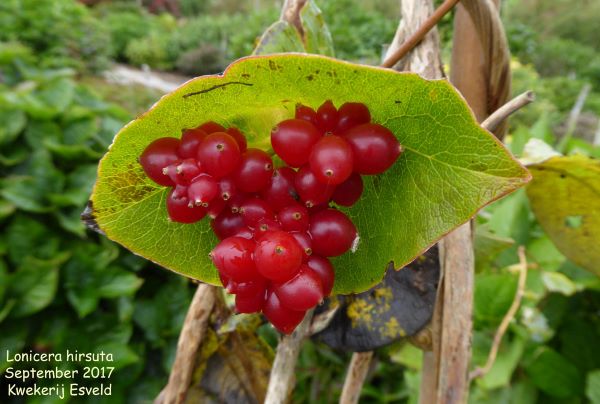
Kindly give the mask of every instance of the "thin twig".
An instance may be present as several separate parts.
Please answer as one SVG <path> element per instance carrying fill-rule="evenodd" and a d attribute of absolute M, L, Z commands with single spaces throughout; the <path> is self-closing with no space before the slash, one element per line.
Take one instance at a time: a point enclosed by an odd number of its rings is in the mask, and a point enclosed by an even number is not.
<path fill-rule="evenodd" d="M 516 111 L 535 100 L 535 95 L 533 91 L 526 91 L 509 101 L 494 112 L 480 125 L 491 132 L 495 130 L 503 121 Z"/>
<path fill-rule="evenodd" d="M 295 380 L 295 368 L 302 342 L 306 336 L 313 316 L 313 310 L 309 310 L 306 314 L 304 319 L 291 335 L 283 336 L 278 344 L 276 353 L 269 380 L 269 383 L 264 404 L 281 404 L 286 402 Z"/>
<path fill-rule="evenodd" d="M 557 146 L 557 151 L 563 152 L 566 145 L 571 138 L 576 128 L 578 119 L 581 114 L 583 107 L 591 89 L 591 85 L 587 82 L 582 88 L 573 107 L 570 112 L 567 122 L 566 129 L 565 133 Z"/>
<path fill-rule="evenodd" d="M 497 330 L 486 362 L 483 367 L 478 367 L 470 373 L 469 378 L 472 380 L 478 377 L 482 377 L 490 371 L 494 363 L 503 337 L 510 323 L 517 313 L 525 290 L 526 277 L 528 267 L 524 247 L 520 246 L 518 250 L 519 259 L 519 263 L 518 267 L 519 271 L 519 276 L 516 294 L 510 307 Z"/>
<path fill-rule="evenodd" d="M 310 327 L 308 331 L 308 335 L 313 335 L 318 333 L 324 330 L 331 322 L 338 310 L 340 306 L 339 305 L 332 308 L 313 317 Z"/>
<path fill-rule="evenodd" d="M 184 402 L 192 377 L 197 353 L 208 326 L 208 321 L 215 304 L 216 296 L 216 287 L 206 284 L 200 284 L 196 291 L 185 318 L 178 342 L 176 356 L 171 371 L 168 383 L 155 400 L 154 404 L 176 404 Z"/>
<path fill-rule="evenodd" d="M 359 400 L 361 391 L 369 369 L 373 355 L 373 351 L 369 351 L 365 352 L 357 352 L 353 353 L 352 357 L 346 376 L 341 396 L 339 402 L 341 404 L 356 404 Z"/>
<path fill-rule="evenodd" d="M 443 4 L 438 7 L 434 12 L 418 29 L 415 33 L 404 42 L 400 48 L 399 48 L 382 63 L 380 67 L 392 67 L 420 42 L 431 29 L 456 5 L 459 0 L 445 0 Z"/>

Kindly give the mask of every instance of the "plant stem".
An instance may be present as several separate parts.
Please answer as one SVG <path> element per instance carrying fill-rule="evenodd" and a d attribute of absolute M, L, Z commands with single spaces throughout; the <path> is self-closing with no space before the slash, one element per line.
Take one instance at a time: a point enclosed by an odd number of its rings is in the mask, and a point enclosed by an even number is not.
<path fill-rule="evenodd" d="M 354 352 L 348 369 L 339 403 L 342 404 L 356 404 L 359 400 L 361 391 L 369 369 L 373 355 L 373 351 L 366 352 Z"/>
<path fill-rule="evenodd" d="M 512 303 L 496 332 L 486 363 L 483 367 L 479 367 L 472 371 L 469 376 L 470 380 L 478 377 L 482 377 L 490 371 L 494 363 L 503 337 L 510 323 L 517 313 L 524 293 L 528 266 L 527 263 L 524 247 L 520 246 L 518 250 L 519 260 L 520 261 L 518 266 L 519 272 L 518 287 Z"/>
<path fill-rule="evenodd" d="M 178 342 L 176 356 L 171 371 L 168 383 L 155 400 L 154 404 L 177 404 L 185 401 L 185 397 L 191 382 L 197 353 L 207 329 L 210 315 L 215 305 L 217 288 L 207 284 L 200 284 L 195 293 L 192 301 L 188 310 Z"/>
<path fill-rule="evenodd" d="M 278 344 L 275 358 L 271 372 L 266 396 L 264 404 L 281 404 L 286 402 L 294 384 L 295 378 L 295 368 L 302 342 L 307 335 L 308 331 L 313 315 L 313 311 L 311 308 L 306 314 L 303 320 L 293 332 L 291 335 L 287 335 L 282 337 Z"/>
<path fill-rule="evenodd" d="M 392 67 L 400 60 L 411 50 L 420 43 L 425 36 L 449 11 L 457 4 L 459 0 L 445 0 L 443 4 L 439 6 L 429 18 L 403 43 L 401 47 L 396 50 L 393 54 L 386 58 L 380 67 Z"/>
<path fill-rule="evenodd" d="M 486 119 L 482 122 L 481 126 L 491 132 L 492 132 L 509 116 L 521 108 L 535 100 L 535 95 L 533 91 L 526 91 L 509 101 L 494 112 Z"/>

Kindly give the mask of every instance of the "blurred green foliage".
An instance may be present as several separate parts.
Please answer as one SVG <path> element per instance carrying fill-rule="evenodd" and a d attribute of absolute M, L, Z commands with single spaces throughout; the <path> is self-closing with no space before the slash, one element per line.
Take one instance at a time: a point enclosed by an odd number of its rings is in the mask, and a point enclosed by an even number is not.
<path fill-rule="evenodd" d="M 114 244 L 103 237 L 86 231 L 79 217 L 87 200 L 96 176 L 97 161 L 111 143 L 114 133 L 130 118 L 130 114 L 116 105 L 104 102 L 88 86 L 76 83 L 73 70 L 40 68 L 40 58 L 30 49 L 18 43 L 0 43 L 0 226 L 0 346 L 14 353 L 23 350 L 64 352 L 68 349 L 83 352 L 112 352 L 116 361 L 106 364 L 117 368 L 112 378 L 114 402 L 149 400 L 156 396 L 165 383 L 183 318 L 191 297 L 190 285 L 186 280 L 159 269 Z M 4 354 L 0 360 L 0 373 L 9 365 Z M 54 385 L 53 379 L 44 379 L 43 385 Z M 10 365 L 27 368 L 27 362 Z M 84 385 L 90 381 L 76 380 Z"/>

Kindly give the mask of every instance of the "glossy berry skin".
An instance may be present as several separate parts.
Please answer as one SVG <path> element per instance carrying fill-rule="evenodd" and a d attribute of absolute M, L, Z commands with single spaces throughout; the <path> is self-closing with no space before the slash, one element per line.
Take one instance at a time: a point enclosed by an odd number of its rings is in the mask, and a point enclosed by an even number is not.
<path fill-rule="evenodd" d="M 271 179 L 273 172 L 273 162 L 269 155 L 265 152 L 259 149 L 249 148 L 242 156 L 239 166 L 232 176 L 234 180 L 236 188 L 244 192 L 258 192 L 267 187 Z"/>
<path fill-rule="evenodd" d="M 201 170 L 197 163 L 195 159 L 184 159 L 186 160 L 176 162 L 169 165 L 163 169 L 163 174 L 168 175 L 175 184 L 182 185 L 189 185 L 191 181 L 201 173 Z"/>
<path fill-rule="evenodd" d="M 276 212 L 287 206 L 296 202 L 297 194 L 294 185 L 296 174 L 294 170 L 288 167 L 281 167 L 274 170 L 271 180 L 267 187 L 261 191 L 261 196 L 272 208 Z"/>
<path fill-rule="evenodd" d="M 298 311 L 304 311 L 312 308 L 318 304 L 323 300 L 324 296 L 323 290 L 319 275 L 312 270 L 307 265 L 302 265 L 296 275 L 291 279 L 283 283 L 273 285 L 273 290 L 277 295 L 281 304 L 290 309 Z"/>
<path fill-rule="evenodd" d="M 279 211 L 278 215 L 278 219 L 281 224 L 281 227 L 286 231 L 304 231 L 308 230 L 309 222 L 309 213 L 307 209 L 303 206 L 297 203 L 293 203 Z"/>
<path fill-rule="evenodd" d="M 291 334 L 293 331 L 303 319 L 306 313 L 302 311 L 295 311 L 287 308 L 280 303 L 276 293 L 272 292 L 268 292 L 266 301 L 263 308 L 263 313 L 272 325 L 279 331 L 284 334 Z"/>
<path fill-rule="evenodd" d="M 228 237 L 217 245 L 210 254 L 211 259 L 219 271 L 224 276 L 233 281 L 240 283 L 254 281 L 259 277 L 253 258 L 253 252 L 255 248 L 255 241 L 239 237 Z"/>
<path fill-rule="evenodd" d="M 240 209 L 242 205 L 247 199 L 251 197 L 249 194 L 241 192 L 236 192 L 228 201 L 228 206 L 232 213 L 239 213 Z"/>
<path fill-rule="evenodd" d="M 198 128 L 190 129 L 184 130 L 182 136 L 180 145 L 177 151 L 178 155 L 183 159 L 196 158 L 198 146 L 203 139 L 208 135 L 206 132 Z"/>
<path fill-rule="evenodd" d="M 187 196 L 187 190 L 184 186 L 183 189 L 179 188 L 175 188 L 170 191 L 167 197 L 167 201 L 166 203 L 169 219 L 175 222 L 184 223 L 188 224 L 197 222 L 206 216 L 207 212 L 204 207 L 196 206 L 190 206 L 190 202 Z"/>
<path fill-rule="evenodd" d="M 244 295 L 265 293 L 267 286 L 267 281 L 263 278 L 259 276 L 255 279 L 247 282 L 235 282 L 220 273 L 220 277 L 222 282 L 228 293 L 235 294 L 240 294 Z"/>
<path fill-rule="evenodd" d="M 220 179 L 218 183 L 219 191 L 219 197 L 225 201 L 229 201 L 236 193 L 236 187 L 234 181 L 231 177 L 225 177 Z"/>
<path fill-rule="evenodd" d="M 218 197 L 215 197 L 208 205 L 206 208 L 207 210 L 207 215 L 212 219 L 214 219 L 220 215 L 225 209 L 227 205 L 226 201 Z"/>
<path fill-rule="evenodd" d="M 204 138 L 198 147 L 197 157 L 206 173 L 218 179 L 226 176 L 233 172 L 239 165 L 241 158 L 239 147 L 235 139 L 226 133 L 222 132 L 215 132 Z"/>
<path fill-rule="evenodd" d="M 324 297 L 326 297 L 330 295 L 333 288 L 335 278 L 335 274 L 333 266 L 327 258 L 316 255 L 312 255 L 307 259 L 306 265 L 318 275 L 321 281 L 322 288 Z"/>
<path fill-rule="evenodd" d="M 268 233 L 275 231 L 281 231 L 282 229 L 280 224 L 277 220 L 267 218 L 263 218 L 257 223 L 253 230 L 254 230 L 253 238 L 258 241 L 260 241 L 262 237 Z"/>
<path fill-rule="evenodd" d="M 338 122 L 335 131 L 336 134 L 341 135 L 345 132 L 353 127 L 370 122 L 371 116 L 367 107 L 361 103 L 345 103 L 338 109 Z"/>
<path fill-rule="evenodd" d="M 337 126 L 339 118 L 338 112 L 331 100 L 327 100 L 316 110 L 317 116 L 317 125 L 320 130 L 325 133 L 333 133 Z"/>
<path fill-rule="evenodd" d="M 361 176 L 357 173 L 353 173 L 347 180 L 337 186 L 332 196 L 332 200 L 339 205 L 348 207 L 353 205 L 357 202 L 361 195 L 363 191 L 363 182 Z"/>
<path fill-rule="evenodd" d="M 168 186 L 174 186 L 175 182 L 167 175 L 163 174 L 163 169 L 171 164 L 178 162 L 180 158 L 177 153 L 180 144 L 180 140 L 175 138 L 165 137 L 156 140 L 149 144 L 140 156 L 139 161 L 147 176 L 159 185 Z"/>
<path fill-rule="evenodd" d="M 217 132 L 225 132 L 226 129 L 221 125 L 213 121 L 207 121 L 201 125 L 197 128 L 195 129 L 199 129 L 202 130 L 208 134 L 214 133 Z"/>
<path fill-rule="evenodd" d="M 244 153 L 247 149 L 247 141 L 245 137 L 242 132 L 238 129 L 234 127 L 230 127 L 232 128 L 228 128 L 225 132 L 231 136 L 235 139 L 237 143 L 241 153 Z"/>
<path fill-rule="evenodd" d="M 193 203 L 197 206 L 201 206 L 208 207 L 209 202 L 210 202 L 218 196 L 218 184 L 210 175 L 202 174 L 195 178 L 188 188 L 188 197 L 192 203 Z"/>
<path fill-rule="evenodd" d="M 299 167 L 305 164 L 308 160 L 312 148 L 321 137 L 319 130 L 311 123 L 305 120 L 299 119 L 289 119 L 281 122 L 271 130 L 271 143 L 274 151 L 287 165 L 294 167 Z"/>
<path fill-rule="evenodd" d="M 261 275 L 270 280 L 280 282 L 286 281 L 295 275 L 299 268 L 302 262 L 302 249 L 295 239 L 288 233 L 284 231 L 269 231 L 258 240 L 254 254 L 254 259 L 258 270 Z"/>
<path fill-rule="evenodd" d="M 304 231 L 299 232 L 297 231 L 293 231 L 289 233 L 289 234 L 296 239 L 296 240 L 301 247 L 303 251 L 303 262 L 307 260 L 312 254 L 312 239 L 309 233 Z"/>
<path fill-rule="evenodd" d="M 355 127 L 346 132 L 344 137 L 352 148 L 354 156 L 354 171 L 360 174 L 374 175 L 382 173 L 391 167 L 401 153 L 402 149 L 398 141 L 391 131 L 381 125 L 375 124 L 364 124 Z"/>
<path fill-rule="evenodd" d="M 322 183 L 323 182 L 318 181 L 315 175 L 311 170 L 309 166 L 305 165 L 296 173 L 295 180 L 295 188 L 300 198 L 308 208 L 328 202 L 334 192 L 335 186 Z"/>
<path fill-rule="evenodd" d="M 223 240 L 234 235 L 243 228 L 245 227 L 244 221 L 239 213 L 233 213 L 228 209 L 224 209 L 215 219 L 211 221 L 211 226 L 214 232 L 219 239 Z"/>
<path fill-rule="evenodd" d="M 317 255 L 328 257 L 341 255 L 350 249 L 357 234 L 356 228 L 350 219 L 343 213 L 334 209 L 327 209 L 316 213 L 311 218 L 309 232 L 313 241 L 313 253 Z"/>
<path fill-rule="evenodd" d="M 246 199 L 242 204 L 240 208 L 240 213 L 246 225 L 252 228 L 256 227 L 259 221 L 263 219 L 268 219 L 275 220 L 275 214 L 267 203 L 263 200 L 259 198 L 255 197 Z"/>
<path fill-rule="evenodd" d="M 297 119 L 301 119 L 309 122 L 316 126 L 318 125 L 317 118 L 317 114 L 315 110 L 307 106 L 301 105 L 302 104 L 297 104 L 295 112 L 295 118 Z"/>
<path fill-rule="evenodd" d="M 340 136 L 331 135 L 321 138 L 313 147 L 309 159 L 310 167 L 317 180 L 325 184 L 337 185 L 343 182 L 352 174 L 353 168 L 353 151 L 349 144 Z"/>
<path fill-rule="evenodd" d="M 235 299 L 235 311 L 238 313 L 259 313 L 263 308 L 266 300 L 265 291 L 261 294 L 236 294 Z"/>

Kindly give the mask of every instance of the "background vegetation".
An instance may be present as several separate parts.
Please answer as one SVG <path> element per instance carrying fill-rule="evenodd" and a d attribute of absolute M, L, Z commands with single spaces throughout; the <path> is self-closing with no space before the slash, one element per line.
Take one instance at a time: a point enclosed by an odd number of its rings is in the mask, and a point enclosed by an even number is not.
<path fill-rule="evenodd" d="M 153 399 L 166 382 L 178 334 L 194 288 L 190 282 L 141 259 L 84 228 L 79 219 L 95 178 L 97 162 L 119 128 L 160 97 L 156 91 L 109 83 L 100 74 L 116 62 L 191 75 L 220 72 L 230 62 L 251 52 L 260 34 L 278 17 L 280 3 L 263 1 L 179 1 L 179 16 L 140 7 L 136 1 L 113 1 L 88 7 L 73 0 L 3 0 L 0 5 L 0 278 L 0 348 L 13 350 L 60 351 L 68 349 L 115 352 L 117 373 L 113 378 L 113 397 L 132 402 Z M 474 365 L 483 365 L 496 329 L 516 291 L 516 245 L 525 245 L 530 266 L 524 303 L 502 344 L 497 363 L 490 374 L 472 384 L 472 403 L 600 403 L 600 281 L 568 260 L 557 250 L 535 220 L 523 190 L 487 207 L 478 217 L 478 261 L 475 296 Z M 514 93 L 533 88 L 539 100 L 513 118 L 506 143 L 519 156 L 527 139 L 536 137 L 556 146 L 564 133 L 564 122 L 584 83 L 593 85 L 574 137 L 564 144 L 564 153 L 600 156 L 600 148 L 592 145 L 600 111 L 600 44 L 597 33 L 600 4 L 592 0 L 579 2 L 576 8 L 568 0 L 509 0 L 503 4 L 503 15 L 513 55 Z M 320 4 L 339 58 L 377 65 L 384 44 L 392 39 L 397 22 L 397 1 L 326 0 Z M 371 402 L 392 403 L 416 402 L 419 385 L 420 352 L 405 342 L 380 350 L 363 393 Z M 302 352 L 294 399 L 300 402 L 329 402 L 338 398 L 349 356 L 317 343 L 307 343 Z M 441 25 L 445 50 L 451 46 L 451 17 Z M 262 335 L 274 345 L 276 336 L 269 327 L 262 327 Z M 0 374 L 7 367 L 0 356 Z"/>

